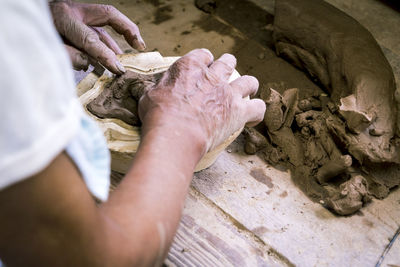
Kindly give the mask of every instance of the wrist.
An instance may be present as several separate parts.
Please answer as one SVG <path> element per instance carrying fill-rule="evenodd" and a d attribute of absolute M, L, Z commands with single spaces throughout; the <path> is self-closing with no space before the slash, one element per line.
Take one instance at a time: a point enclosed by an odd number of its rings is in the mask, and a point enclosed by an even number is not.
<path fill-rule="evenodd" d="M 188 164 L 194 168 L 206 152 L 207 146 L 207 142 L 205 137 L 197 126 L 192 123 L 187 123 L 173 119 L 168 120 L 164 119 L 159 122 L 154 120 L 144 122 L 141 131 L 141 146 L 150 146 L 154 149 L 167 151 L 171 157 L 178 157 L 179 160 Z"/>

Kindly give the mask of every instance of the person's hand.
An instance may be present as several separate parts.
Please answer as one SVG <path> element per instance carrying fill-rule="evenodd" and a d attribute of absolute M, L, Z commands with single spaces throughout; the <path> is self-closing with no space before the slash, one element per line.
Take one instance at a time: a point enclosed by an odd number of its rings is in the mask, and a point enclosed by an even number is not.
<path fill-rule="evenodd" d="M 60 1 L 54 1 L 50 3 L 50 7 L 56 29 L 67 43 L 66 47 L 72 61 L 74 68 L 78 70 L 86 69 L 91 61 L 99 62 L 110 71 L 116 74 L 122 74 L 125 70 L 115 55 L 123 53 L 117 44 L 101 26 L 109 25 L 117 32 L 125 37 L 126 41 L 134 48 L 140 50 L 144 50 L 146 46 L 140 34 L 138 27 L 128 18 L 112 6 L 108 5 L 92 4 L 76 3 L 70 0 L 62 0 Z"/>
<path fill-rule="evenodd" d="M 257 99 L 250 99 L 246 97 L 257 92 L 259 85 L 257 79 L 251 76 L 242 76 L 228 84 L 228 80 L 236 66 L 236 58 L 230 54 L 224 54 L 217 60 L 213 62 L 213 56 L 207 49 L 198 49 L 190 52 L 175 62 L 164 74 L 160 81 L 143 95 L 139 102 L 139 115 L 143 123 L 142 130 L 143 135 L 155 128 L 163 127 L 163 130 L 177 132 L 177 136 L 181 135 L 190 134 L 196 138 L 193 142 L 200 141 L 204 146 L 204 153 L 220 144 L 233 133 L 245 125 L 253 126 L 263 120 L 266 107 L 264 101 Z"/>

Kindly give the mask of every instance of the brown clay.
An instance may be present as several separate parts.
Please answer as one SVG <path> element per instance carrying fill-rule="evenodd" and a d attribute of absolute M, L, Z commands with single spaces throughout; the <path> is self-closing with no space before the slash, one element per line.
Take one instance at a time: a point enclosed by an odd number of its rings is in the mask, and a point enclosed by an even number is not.
<path fill-rule="evenodd" d="M 196 7 L 203 11 L 207 13 L 212 13 L 217 6 L 217 1 L 215 0 L 196 0 L 195 3 Z"/>
<path fill-rule="evenodd" d="M 328 207 L 334 210 L 340 215 L 346 215 L 351 214 L 359 210 L 363 205 L 363 203 L 369 202 L 370 199 L 367 188 L 367 183 L 364 177 L 358 175 L 351 178 L 351 179 L 346 182 L 340 185 L 338 192 L 337 192 L 327 200 Z"/>
<path fill-rule="evenodd" d="M 254 129 L 246 132 L 246 152 L 254 153 L 258 152 L 260 156 L 273 165 L 282 164 L 290 169 L 293 181 L 312 199 L 326 203 L 326 207 L 334 210 L 337 214 L 344 215 L 352 214 L 359 209 L 374 196 L 380 198 L 387 196 L 389 189 L 397 186 L 400 182 L 400 167 L 393 163 L 389 164 L 364 162 L 361 166 L 349 153 L 348 147 L 339 137 L 347 134 L 345 124 L 331 107 L 331 102 L 326 100 L 324 95 L 314 98 L 313 102 L 322 104 L 308 106 L 303 112 L 299 107 L 297 89 L 288 89 L 282 95 L 270 88 L 270 93 L 262 95 L 266 104 L 266 113 L 275 114 L 275 118 L 266 114 L 264 120 L 265 130 L 270 138 L 262 138 L 260 133 Z M 358 178 L 354 178 L 355 172 Z"/>
<path fill-rule="evenodd" d="M 130 71 L 127 71 L 126 73 L 114 79 L 111 83 L 106 86 L 99 96 L 98 96 L 86 106 L 91 113 L 101 118 L 114 118 L 119 119 L 130 125 L 139 126 L 140 122 L 138 114 L 137 102 L 146 90 L 155 84 L 161 77 L 162 73 L 159 73 L 151 75 L 145 75 Z"/>
<path fill-rule="evenodd" d="M 291 174 L 295 183 L 303 189 L 306 194 L 317 201 L 321 200 L 329 200 L 331 196 L 335 196 L 339 195 L 339 188 L 332 187 L 327 191 L 324 186 L 329 181 L 345 172 L 351 163 L 351 157 L 343 155 L 336 145 L 332 137 L 326 124 L 326 118 L 331 114 L 326 107 L 324 111 L 308 109 L 313 107 L 310 105 L 302 110 L 298 108 L 302 103 L 311 101 L 297 101 L 297 89 L 290 89 L 284 92 L 293 92 L 282 95 L 272 89 L 270 95 L 264 100 L 266 104 L 266 115 L 264 121 L 271 143 L 267 145 L 265 150 L 261 155 L 270 163 L 275 164 L 280 163 L 291 169 Z M 261 138 L 246 138 L 246 147 L 253 147 L 252 142 L 261 140 Z M 276 151 L 282 152 L 274 155 L 278 156 L 278 159 L 271 157 L 273 150 L 266 151 L 273 146 L 277 147 Z M 338 209 L 342 212 L 341 202 L 336 203 L 336 205 L 329 206 L 334 209 Z M 268 113 L 275 114 L 275 117 L 267 115 Z M 322 102 L 317 98 L 315 102 Z M 320 105 L 317 105 L 318 109 L 322 109 Z M 256 147 L 262 147 L 258 143 Z M 289 100 L 286 98 L 296 98 Z M 263 142 L 268 142 L 266 138 Z M 357 201 L 357 208 L 359 204 Z"/>
<path fill-rule="evenodd" d="M 252 155 L 259 151 L 267 147 L 268 142 L 266 138 L 263 135 L 253 128 L 251 128 L 245 127 L 243 132 L 245 136 L 246 140 L 245 152 L 248 154 Z"/>
<path fill-rule="evenodd" d="M 338 214 L 345 215 L 354 213 L 374 196 L 380 199 L 388 195 L 390 189 L 400 184 L 399 151 L 395 135 L 397 111 L 394 99 L 395 84 L 392 70 L 377 43 L 370 33 L 355 20 L 322 0 L 276 0 L 274 27 L 274 40 L 277 53 L 291 61 L 295 65 L 304 70 L 330 94 L 297 100 L 298 94 L 293 94 L 294 89 L 289 89 L 281 95 L 272 88 L 269 93 L 260 94 L 267 106 L 264 122 L 271 143 L 259 154 L 271 162 L 270 153 L 276 151 L 273 164 L 281 163 L 291 169 L 293 181 L 311 198 L 324 204 Z"/>
<path fill-rule="evenodd" d="M 317 172 L 317 179 L 320 184 L 323 184 L 327 182 L 331 179 L 345 172 L 352 164 L 352 160 L 351 156 L 347 155 L 343 155 L 338 158 L 332 159 L 330 160 L 319 168 Z"/>
<path fill-rule="evenodd" d="M 395 87 L 394 75 L 390 66 L 373 36 L 361 25 L 351 17 L 322 0 L 276 0 L 274 24 L 274 41 L 278 55 L 286 58 L 298 67 L 306 71 L 312 78 L 317 80 L 330 94 L 332 100 L 339 108 L 339 112 L 346 123 L 346 130 L 341 138 L 347 145 L 351 154 L 360 162 L 366 160 L 374 162 L 400 162 L 399 151 L 392 143 L 392 139 L 396 131 L 395 128 L 397 113 L 394 97 Z M 308 110 L 311 104 L 302 103 Z"/>

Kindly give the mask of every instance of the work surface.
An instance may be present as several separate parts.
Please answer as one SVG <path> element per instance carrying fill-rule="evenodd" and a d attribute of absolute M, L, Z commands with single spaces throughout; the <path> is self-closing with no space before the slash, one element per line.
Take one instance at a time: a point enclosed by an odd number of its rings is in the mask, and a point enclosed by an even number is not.
<path fill-rule="evenodd" d="M 167 266 L 281 266 L 287 265 L 310 266 L 374 266 L 384 253 L 382 266 L 400 266 L 400 239 L 395 239 L 392 247 L 384 252 L 400 227 L 400 190 L 396 189 L 384 200 L 375 200 L 355 215 L 347 217 L 337 217 L 319 204 L 311 201 L 294 185 L 287 171 L 274 168 L 256 156 L 246 155 L 243 151 L 243 136 L 239 138 L 223 152 L 215 164 L 207 169 L 195 174 L 186 202 L 181 223 L 166 262 Z M 273 1 L 262 0 L 246 1 L 220 1 L 216 11 L 212 16 L 197 9 L 192 0 L 160 1 L 102 1 L 113 4 L 133 20 L 138 23 L 148 47 L 147 51 L 157 50 L 164 56 L 182 55 L 195 48 L 202 47 L 210 49 L 216 57 L 226 52 L 234 54 L 238 60 L 238 71 L 242 74 L 249 74 L 258 77 L 261 87 L 298 87 L 303 94 L 320 90 L 301 72 L 274 54 L 271 40 L 273 13 Z M 397 83 L 400 84 L 400 14 L 378 1 L 371 0 L 355 1 L 331 0 L 328 1 L 357 19 L 372 32 L 382 47 L 395 72 Z M 121 47 L 130 51 L 126 44 L 119 39 Z"/>

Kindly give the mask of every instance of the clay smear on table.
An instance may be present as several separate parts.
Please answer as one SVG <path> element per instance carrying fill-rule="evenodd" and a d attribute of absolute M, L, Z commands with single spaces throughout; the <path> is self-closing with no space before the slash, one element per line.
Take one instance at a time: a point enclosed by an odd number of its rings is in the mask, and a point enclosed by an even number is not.
<path fill-rule="evenodd" d="M 161 77 L 163 73 L 158 73 L 150 75 L 145 75 L 130 71 L 128 71 L 115 79 L 105 86 L 104 90 L 93 100 L 87 104 L 87 109 L 93 114 L 100 118 L 114 118 L 119 119 L 130 125 L 137 126 L 141 125 L 138 114 L 138 101 L 145 91 L 156 83 Z"/>
<path fill-rule="evenodd" d="M 281 94 L 273 89 L 264 90 L 261 95 L 267 106 L 264 122 L 264 128 L 259 129 L 264 135 L 253 129 L 246 129 L 246 152 L 252 154 L 258 152 L 269 162 L 273 164 L 282 163 L 290 168 L 294 182 L 310 197 L 341 215 L 353 214 L 373 197 L 380 198 L 386 197 L 390 189 L 400 184 L 400 160 L 397 122 L 397 104 L 394 99 L 395 81 L 392 69 L 376 41 L 368 31 L 352 18 L 324 1 L 318 0 L 276 0 L 274 26 L 274 40 L 277 54 L 283 57 L 310 75 L 327 93 L 310 97 L 306 99 L 299 99 L 297 89 L 290 89 Z"/>

